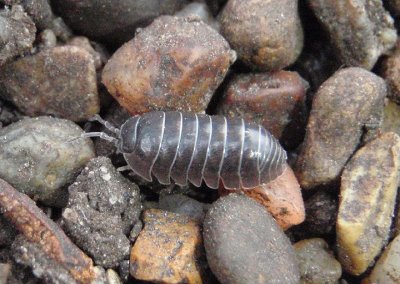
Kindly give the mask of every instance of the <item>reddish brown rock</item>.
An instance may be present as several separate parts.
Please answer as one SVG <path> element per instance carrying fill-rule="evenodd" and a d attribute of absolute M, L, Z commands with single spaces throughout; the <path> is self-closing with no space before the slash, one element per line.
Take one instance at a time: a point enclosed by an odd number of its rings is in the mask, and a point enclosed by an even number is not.
<path fill-rule="evenodd" d="M 193 112 L 200 112 L 205 110 L 214 92 L 223 79 L 230 65 L 235 59 L 234 53 L 225 39 L 209 26 L 200 21 L 168 16 L 162 16 L 157 19 L 149 26 L 140 31 L 135 38 L 124 45 L 114 54 L 104 68 L 102 79 L 108 90 L 124 108 L 132 114 L 137 114 L 155 110 L 179 110 Z"/>
<path fill-rule="evenodd" d="M 235 76 L 229 84 L 223 98 L 220 107 L 220 112 L 229 117 L 242 117 L 246 120 L 255 122 L 263 126 L 273 134 L 286 147 L 293 148 L 299 144 L 303 139 L 306 120 L 306 112 L 305 97 L 308 84 L 295 72 L 283 71 L 279 71 L 274 73 L 256 74 L 243 74 Z"/>
<path fill-rule="evenodd" d="M 64 269 L 66 269 L 75 280 L 82 283 L 90 283 L 94 280 L 95 276 L 92 260 L 81 251 L 50 218 L 45 215 L 28 196 L 15 190 L 11 185 L 0 179 L 0 207 L 3 211 L 6 218 L 8 218 L 24 236 L 26 240 L 32 243 L 44 253 L 48 257 L 59 264 Z"/>
<path fill-rule="evenodd" d="M 151 209 L 144 212 L 144 228 L 138 237 L 131 251 L 130 262 L 130 272 L 133 277 L 140 280 L 150 281 L 158 283 L 202 283 L 204 279 L 205 256 L 203 246 L 201 231 L 198 223 L 185 216 L 155 209 Z"/>
<path fill-rule="evenodd" d="M 265 207 L 274 218 L 281 228 L 285 230 L 294 225 L 302 223 L 305 219 L 305 212 L 304 203 L 301 192 L 300 186 L 291 168 L 287 166 L 284 172 L 276 179 L 266 184 L 261 185 L 252 190 L 244 191 L 246 195 L 254 199 Z"/>
<path fill-rule="evenodd" d="M 295 170 L 302 188 L 310 188 L 337 180 L 345 164 L 357 147 L 363 134 L 367 137 L 372 136 L 382 120 L 384 98 L 386 94 L 386 86 L 384 80 L 372 73 L 361 68 L 352 67 L 339 70 L 321 86 L 314 98 L 311 112 L 309 118 L 305 137 Z"/>
<path fill-rule="evenodd" d="M 237 0 L 229 0 L 220 15 L 221 32 L 238 54 L 238 58 L 250 67 L 263 71 L 279 70 L 295 62 L 301 51 L 303 46 L 303 33 L 298 12 L 298 1 L 288 0 L 253 0 L 249 1 Z"/>
<path fill-rule="evenodd" d="M 43 51 L 35 55 L 25 57 L 11 63 L 4 65 L 0 70 L 0 89 L 4 90 L 0 92 L 0 96 L 16 105 L 21 111 L 30 116 L 35 116 L 46 114 L 77 121 L 85 120 L 99 112 L 99 99 L 97 93 L 97 85 L 95 68 L 92 56 L 86 50 L 73 46 L 63 46 Z"/>

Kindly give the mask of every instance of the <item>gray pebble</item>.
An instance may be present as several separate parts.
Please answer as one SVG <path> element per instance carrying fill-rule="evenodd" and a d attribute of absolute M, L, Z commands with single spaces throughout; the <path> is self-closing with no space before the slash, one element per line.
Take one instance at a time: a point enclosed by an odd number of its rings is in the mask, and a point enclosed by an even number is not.
<path fill-rule="evenodd" d="M 82 2 L 74 0 L 53 0 L 52 2 L 55 9 L 65 20 L 70 27 L 82 34 L 98 40 L 110 43 L 114 45 L 119 45 L 133 38 L 135 30 L 138 26 L 146 26 L 156 17 L 163 14 L 171 14 L 180 9 L 189 1 L 185 0 L 163 0 L 165 1 L 154 0 L 93 0 Z"/>
<path fill-rule="evenodd" d="M 69 188 L 70 197 L 67 206 L 62 215 L 63 226 L 71 238 L 85 251 L 92 257 L 96 264 L 107 268 L 116 267 L 120 261 L 128 258 L 129 254 L 130 244 L 129 240 L 126 236 L 138 220 L 141 209 L 139 189 L 137 186 L 126 179 L 116 170 L 109 159 L 104 157 L 99 157 L 91 160 L 74 183 Z"/>
<path fill-rule="evenodd" d="M 342 269 L 340 263 L 334 258 L 333 254 L 329 249 L 328 244 L 323 239 L 317 238 L 308 239 L 297 242 L 294 246 L 295 247 L 301 274 L 301 284 L 336 284 L 342 274 Z"/>
<path fill-rule="evenodd" d="M 15 5 L 10 9 L 0 9 L 0 66 L 10 59 L 25 52 L 30 50 L 35 39 L 36 29 L 35 25 L 28 15 L 24 11 L 21 5 Z"/>
<path fill-rule="evenodd" d="M 159 209 L 185 215 L 199 222 L 203 221 L 205 213 L 205 208 L 204 204 L 183 194 L 172 194 L 170 195 L 161 195 L 159 201 Z"/>
<path fill-rule="evenodd" d="M 235 194 L 231 194 L 221 198 L 214 203 L 206 215 L 204 223 L 204 240 L 207 257 L 210 268 L 221 283 L 292 283 L 299 283 L 300 276 L 293 247 L 288 239 L 269 213 L 255 201 L 243 195 Z"/>
<path fill-rule="evenodd" d="M 4 179 L 18 190 L 27 194 L 35 200 L 39 200 L 48 205 L 57 206 L 62 206 L 66 201 L 67 192 L 61 188 L 73 181 L 76 175 L 94 155 L 93 143 L 88 139 L 78 139 L 83 132 L 81 128 L 71 121 L 49 117 L 36 117 L 22 120 L 0 129 L 0 178 Z"/>

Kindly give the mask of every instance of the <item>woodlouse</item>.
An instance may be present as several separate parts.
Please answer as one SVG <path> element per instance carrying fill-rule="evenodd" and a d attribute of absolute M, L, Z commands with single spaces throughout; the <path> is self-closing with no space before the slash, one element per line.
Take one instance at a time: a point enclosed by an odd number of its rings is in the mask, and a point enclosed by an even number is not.
<path fill-rule="evenodd" d="M 115 143 L 118 149 L 123 155 L 130 169 L 135 173 L 147 180 L 152 182 L 152 174 L 162 184 L 170 184 L 172 179 L 178 185 L 186 185 L 188 181 L 199 188 L 203 180 L 209 188 L 218 188 L 221 181 L 226 189 L 250 189 L 274 179 L 282 173 L 286 165 L 286 153 L 279 143 L 269 132 L 259 125 L 246 122 L 242 119 L 191 113 L 154 111 L 138 116 L 131 117 L 118 129 L 112 126 L 98 116 L 94 119 L 104 124 L 110 130 L 117 134 L 118 138 L 111 137 L 101 132 L 84 133 L 85 137 L 99 137 Z"/>

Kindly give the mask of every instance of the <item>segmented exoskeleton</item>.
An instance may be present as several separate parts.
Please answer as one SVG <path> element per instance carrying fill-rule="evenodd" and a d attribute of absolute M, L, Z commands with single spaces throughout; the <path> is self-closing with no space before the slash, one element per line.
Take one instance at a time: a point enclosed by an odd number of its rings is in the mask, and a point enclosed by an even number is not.
<path fill-rule="evenodd" d="M 209 188 L 218 188 L 221 181 L 226 189 L 250 189 L 274 179 L 282 173 L 286 165 L 286 153 L 279 143 L 269 132 L 259 125 L 247 122 L 239 118 L 227 118 L 223 116 L 215 116 L 178 112 L 168 112 L 156 111 L 137 116 L 131 117 L 122 125 L 120 130 L 113 127 L 99 117 L 95 118 L 104 124 L 109 129 L 118 134 L 118 138 L 114 138 L 100 132 L 86 133 L 86 137 L 100 136 L 102 138 L 115 142 L 119 150 L 123 155 L 129 167 L 137 174 L 150 182 L 153 175 L 161 184 L 170 184 L 172 179 L 177 185 L 186 185 L 189 181 L 197 187 L 201 185 L 203 180 Z"/>

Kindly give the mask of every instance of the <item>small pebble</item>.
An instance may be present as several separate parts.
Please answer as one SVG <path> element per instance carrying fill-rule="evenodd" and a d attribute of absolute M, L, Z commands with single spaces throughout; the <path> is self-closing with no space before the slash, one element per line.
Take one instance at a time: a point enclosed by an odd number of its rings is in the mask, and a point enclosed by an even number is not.
<path fill-rule="evenodd" d="M 286 67 L 295 62 L 301 52 L 303 45 L 303 32 L 298 13 L 298 0 L 254 0 L 250 1 L 234 0 L 229 0 L 225 6 L 219 17 L 221 26 L 221 34 L 228 40 L 232 47 L 238 54 L 239 59 L 252 68 L 264 71 L 278 70 Z"/>
<path fill-rule="evenodd" d="M 24 9 L 31 18 L 39 30 L 43 30 L 47 28 L 51 28 L 52 22 L 55 17 L 53 14 L 50 4 L 48 0 L 23 0 L 21 4 L 23 5 Z"/>
<path fill-rule="evenodd" d="M 367 278 L 363 280 L 363 284 L 372 284 L 376 283 L 389 284 L 396 284 L 400 283 L 400 236 L 397 236 L 385 249 L 383 253 L 375 265 L 371 273 Z"/>
<path fill-rule="evenodd" d="M 320 236 L 327 235 L 331 234 L 335 230 L 338 207 L 338 203 L 337 196 L 331 194 L 324 190 L 319 190 L 309 198 L 305 201 L 306 219 L 304 223 L 300 227 L 300 231 L 309 235 L 316 236 Z"/>
<path fill-rule="evenodd" d="M 205 273 L 206 263 L 200 227 L 198 223 L 183 215 L 173 213 L 155 209 L 145 210 L 143 218 L 145 226 L 140 234 L 131 250 L 130 263 L 130 272 L 133 277 L 140 280 L 150 281 L 158 283 L 198 283 L 207 282 L 208 277 Z"/>
<path fill-rule="evenodd" d="M 353 67 L 342 69 L 338 71 L 326 81 L 322 85 L 315 96 L 307 125 L 305 139 L 295 167 L 295 171 L 301 186 L 306 189 L 337 180 L 344 166 L 357 147 L 361 139 L 375 134 L 376 130 L 380 125 L 383 115 L 384 98 L 386 94 L 386 87 L 383 79 L 364 69 Z M 363 130 L 367 131 L 362 138 Z"/>
<path fill-rule="evenodd" d="M 21 5 L 13 5 L 10 11 L 10 8 L 0 9 L 0 66 L 10 60 L 17 55 L 21 55 L 31 49 L 36 35 L 36 29 L 35 25 L 29 16 L 24 11 Z"/>
<path fill-rule="evenodd" d="M 218 31 L 219 29 L 219 23 L 213 16 L 211 11 L 209 7 L 206 3 L 198 2 L 192 2 L 187 5 L 181 10 L 174 14 L 176 16 L 187 18 L 198 18 Z"/>
<path fill-rule="evenodd" d="M 83 3 L 75 0 L 52 0 L 53 7 L 58 14 L 62 16 L 70 27 L 78 32 L 93 39 L 97 39 L 115 46 L 123 43 L 133 38 L 137 27 L 143 27 L 148 25 L 157 17 L 164 14 L 172 14 L 182 8 L 189 1 L 185 0 L 165 0 L 161 1 L 157 0 L 87 0 Z"/>
<path fill-rule="evenodd" d="M 252 198 L 264 206 L 265 206 L 269 213 L 274 217 L 276 221 L 284 231 L 294 225 L 297 225 L 303 222 L 305 218 L 305 212 L 303 198 L 302 198 L 300 186 L 291 168 L 288 165 L 284 172 L 278 177 L 269 183 L 261 185 L 251 190 L 245 191 L 245 194 Z"/>
<path fill-rule="evenodd" d="M 67 192 L 63 187 L 73 181 L 76 175 L 94 155 L 93 143 L 88 139 L 78 139 L 83 132 L 81 128 L 71 121 L 67 120 L 49 117 L 36 117 L 22 120 L 0 129 L 0 178 L 4 179 L 14 186 L 18 190 L 27 194 L 36 200 L 38 200 L 48 205 L 57 206 L 65 205 Z"/>
<path fill-rule="evenodd" d="M 317 238 L 312 239 L 308 239 L 300 241 L 294 244 L 294 247 L 296 251 L 301 275 L 301 284 L 335 284 L 341 276 L 342 270 L 340 263 L 334 258 L 333 253 L 329 249 L 328 244 L 323 239 Z"/>
<path fill-rule="evenodd" d="M 245 284 L 252 283 L 299 283 L 300 277 L 295 253 L 290 242 L 269 213 L 260 204 L 246 196 L 233 193 L 219 199 L 212 205 L 205 218 L 203 234 L 208 263 L 212 271 L 221 283 L 241 283 Z"/>
<path fill-rule="evenodd" d="M 121 280 L 117 272 L 111 269 L 107 269 L 106 274 L 108 284 L 122 284 Z"/>
<path fill-rule="evenodd" d="M 296 72 L 282 71 L 272 73 L 256 74 L 256 73 L 236 75 L 229 83 L 226 90 L 223 98 L 220 104 L 220 112 L 229 117 L 241 117 L 248 121 L 252 121 L 261 125 L 272 133 L 285 147 L 294 148 L 300 144 L 304 136 L 304 132 L 307 116 L 307 112 L 305 103 L 306 99 L 306 91 L 308 84 Z"/>
<path fill-rule="evenodd" d="M 103 83 L 118 102 L 132 114 L 139 114 L 154 110 L 178 110 L 190 112 L 201 112 L 205 110 L 214 92 L 222 81 L 236 55 L 230 48 L 225 39 L 209 26 L 198 20 L 185 19 L 180 17 L 163 16 L 158 18 L 149 26 L 140 31 L 134 38 L 116 51 L 104 68 L 102 78 Z"/>
<path fill-rule="evenodd" d="M 382 132 L 393 132 L 399 135 L 400 135 L 400 105 L 396 104 L 396 103 L 389 100 L 385 100 L 384 112 L 384 116 L 382 126 L 381 128 Z"/>
<path fill-rule="evenodd" d="M 206 209 L 206 205 L 202 203 L 185 195 L 181 194 L 177 194 L 165 195 L 165 194 L 160 196 L 159 203 L 159 209 L 184 215 L 194 220 L 201 222 L 203 221 Z"/>
<path fill-rule="evenodd" d="M 96 73 L 93 58 L 86 50 L 73 46 L 64 46 L 46 50 L 34 55 L 25 57 L 5 65 L 0 70 L 0 89 L 4 90 L 0 95 L 3 99 L 11 101 L 14 104 L 25 114 L 31 116 L 36 116 L 46 114 L 77 121 L 85 120 L 99 112 L 99 100 L 97 92 L 97 84 Z"/>
<path fill-rule="evenodd" d="M 96 70 L 100 69 L 105 63 L 108 59 L 103 56 L 106 54 L 102 54 L 95 50 L 94 48 L 87 37 L 79 36 L 78 36 L 71 38 L 66 44 L 71 45 L 79 47 L 85 50 L 92 55 L 94 62 Z"/>
<path fill-rule="evenodd" d="M 77 178 L 74 184 L 69 187 L 69 198 L 67 207 L 63 210 L 62 219 L 63 227 L 70 236 L 79 246 L 91 256 L 96 264 L 108 268 L 115 267 L 123 260 L 129 257 L 130 242 L 126 236 L 134 225 L 138 221 L 141 209 L 139 188 L 137 186 L 126 179 L 116 170 L 109 159 L 104 157 L 97 157 L 89 162 L 85 168 Z"/>
<path fill-rule="evenodd" d="M 308 1 L 310 7 L 329 35 L 339 57 L 344 65 L 362 67 L 369 70 L 374 66 L 380 56 L 390 50 L 395 45 L 397 37 L 396 31 L 394 27 L 394 21 L 388 12 L 384 9 L 382 1 L 349 0 L 335 1 L 313 0 Z"/>
<path fill-rule="evenodd" d="M 338 257 L 344 269 L 352 275 L 360 275 L 370 266 L 388 240 L 395 205 L 397 190 L 400 178 L 400 137 L 393 133 L 385 133 L 358 150 L 345 167 L 341 178 L 340 201 L 336 228 Z"/>

